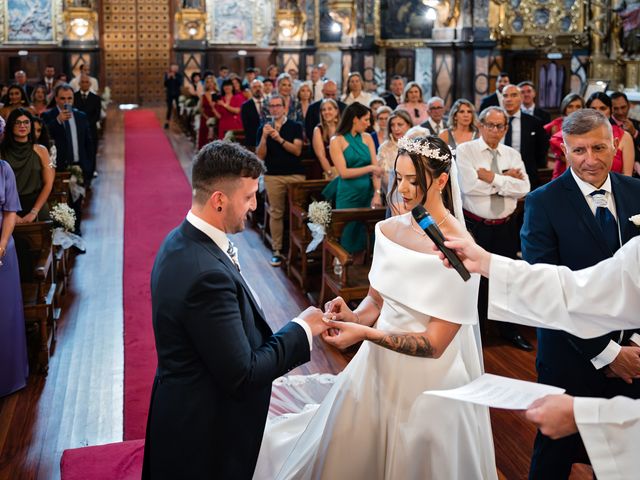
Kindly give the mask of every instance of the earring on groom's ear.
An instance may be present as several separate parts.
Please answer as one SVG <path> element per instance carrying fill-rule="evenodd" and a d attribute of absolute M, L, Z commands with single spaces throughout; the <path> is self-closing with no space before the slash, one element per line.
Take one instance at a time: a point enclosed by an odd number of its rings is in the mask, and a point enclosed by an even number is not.
<path fill-rule="evenodd" d="M 221 212 L 222 211 L 222 207 L 220 206 L 218 206 L 217 209 L 218 212 Z"/>

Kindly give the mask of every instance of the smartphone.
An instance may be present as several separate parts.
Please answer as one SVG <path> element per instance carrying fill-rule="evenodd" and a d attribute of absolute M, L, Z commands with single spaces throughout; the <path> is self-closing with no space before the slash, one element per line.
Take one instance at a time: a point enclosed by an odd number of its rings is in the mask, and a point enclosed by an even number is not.
<path fill-rule="evenodd" d="M 72 105 L 70 104 L 64 104 L 64 109 L 68 111 L 69 112 L 73 111 L 72 110 Z"/>

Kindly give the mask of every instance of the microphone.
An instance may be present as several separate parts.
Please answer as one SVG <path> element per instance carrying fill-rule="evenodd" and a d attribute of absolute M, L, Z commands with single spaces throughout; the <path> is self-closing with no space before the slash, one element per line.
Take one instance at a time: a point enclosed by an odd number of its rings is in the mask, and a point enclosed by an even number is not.
<path fill-rule="evenodd" d="M 443 234 L 424 207 L 422 205 L 418 205 L 411 210 L 413 218 L 434 243 L 437 247 L 445 256 L 451 265 L 465 281 L 470 280 L 470 274 L 456 253 L 444 245 L 445 240 Z"/>

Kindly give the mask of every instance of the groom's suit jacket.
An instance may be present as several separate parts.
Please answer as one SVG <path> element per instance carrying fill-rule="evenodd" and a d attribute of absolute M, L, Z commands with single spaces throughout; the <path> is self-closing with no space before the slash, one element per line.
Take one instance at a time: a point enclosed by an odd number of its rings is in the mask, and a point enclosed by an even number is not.
<path fill-rule="evenodd" d="M 526 198 L 524 222 L 521 233 L 522 258 L 530 263 L 545 263 L 566 266 L 573 270 L 587 268 L 613 255 L 587 202 L 572 175 L 568 169 L 563 175 L 554 181 L 530 193 Z M 590 361 L 604 350 L 610 340 L 618 342 L 620 331 L 615 331 L 601 337 L 585 340 L 560 331 L 538 328 L 538 342 L 537 364 L 540 381 L 566 388 L 572 395 L 604 397 L 607 384 L 624 383 L 618 379 L 606 379 L 602 370 L 596 370 Z M 610 172 L 611 182 L 622 243 L 640 234 L 640 230 L 627 219 L 640 212 L 640 180 Z M 603 302 L 619 293 L 617 285 L 611 285 L 611 296 L 603 292 Z M 628 341 L 632 331 L 625 331 L 624 342 Z M 636 386 L 633 390 L 640 392 L 640 382 L 635 381 Z"/>
<path fill-rule="evenodd" d="M 307 335 L 301 325 L 291 322 L 274 334 L 267 324 L 262 311 L 244 280 L 228 256 L 205 234 L 186 221 L 167 235 L 157 255 L 151 277 L 153 324 L 158 361 L 147 425 L 143 472 L 143 479 L 198 479 L 203 478 L 250 479 L 253 475 L 267 416 L 272 380 L 310 359 L 310 352 Z"/>

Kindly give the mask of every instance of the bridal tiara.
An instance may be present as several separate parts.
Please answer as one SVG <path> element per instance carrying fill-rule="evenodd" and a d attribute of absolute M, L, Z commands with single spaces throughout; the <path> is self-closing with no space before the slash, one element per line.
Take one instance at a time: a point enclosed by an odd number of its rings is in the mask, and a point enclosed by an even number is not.
<path fill-rule="evenodd" d="M 411 138 L 404 136 L 398 142 L 398 147 L 403 150 L 429 158 L 433 158 L 442 161 L 451 161 L 451 155 L 447 153 L 443 154 L 439 149 L 430 147 L 428 141 L 423 143 L 417 139 Z"/>

